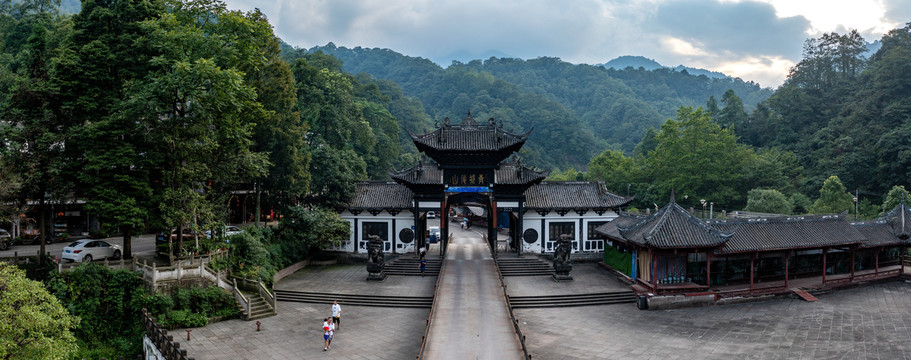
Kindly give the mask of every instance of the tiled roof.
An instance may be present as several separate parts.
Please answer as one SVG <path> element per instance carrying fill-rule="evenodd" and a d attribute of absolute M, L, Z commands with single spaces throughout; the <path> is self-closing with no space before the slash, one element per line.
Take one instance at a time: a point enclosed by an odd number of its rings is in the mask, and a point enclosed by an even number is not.
<path fill-rule="evenodd" d="M 713 227 L 723 231 L 733 232 L 731 238 L 718 253 L 732 253 L 758 251 L 768 251 L 804 248 L 817 248 L 862 243 L 867 238 L 840 215 L 827 215 L 823 216 L 807 215 L 805 216 L 779 217 L 760 219 L 716 220 L 707 222 Z"/>
<path fill-rule="evenodd" d="M 443 172 L 436 164 L 430 163 L 425 163 L 422 161 L 415 165 L 414 167 L 396 172 L 391 172 L 390 176 L 395 180 L 411 184 L 422 185 L 442 185 L 443 181 Z"/>
<path fill-rule="evenodd" d="M 875 220 L 871 221 L 857 222 L 851 224 L 866 238 L 860 245 L 862 247 L 891 246 L 904 244 L 906 242 L 893 234 L 891 227 L 886 221 L 880 220 Z"/>
<path fill-rule="evenodd" d="M 618 217 L 607 223 L 595 229 L 595 232 L 607 236 L 612 239 L 625 240 L 619 229 L 622 228 L 629 228 L 642 221 L 648 218 L 648 216 L 633 215 L 625 212 L 621 212 Z"/>
<path fill-rule="evenodd" d="M 525 193 L 526 197 L 526 209 L 557 210 L 610 209 L 626 205 L 633 199 L 616 195 L 607 191 L 604 186 L 603 182 L 543 182 L 529 188 Z"/>
<path fill-rule="evenodd" d="M 399 210 L 412 208 L 413 192 L 403 185 L 392 182 L 358 182 L 353 196 L 349 203 L 347 209 L 352 210 L 375 210 L 392 209 Z"/>
<path fill-rule="evenodd" d="M 730 232 L 724 232 L 707 225 L 702 221 L 690 214 L 676 203 L 672 202 L 651 216 L 636 216 L 624 213 L 612 221 L 594 230 L 613 239 L 624 240 L 643 246 L 662 248 L 695 248 L 716 247 L 726 242 L 730 236 Z"/>
<path fill-rule="evenodd" d="M 445 151 L 480 152 L 498 151 L 516 146 L 515 151 L 522 146 L 527 139 L 528 134 L 516 135 L 508 132 L 497 126 L 492 118 L 486 123 L 476 123 L 469 112 L 463 123 L 457 125 L 448 123 L 448 119 L 442 126 L 429 133 L 420 135 L 410 134 L 418 149 L 424 151 L 423 147 Z"/>
<path fill-rule="evenodd" d="M 898 205 L 878 218 L 878 219 L 886 222 L 889 226 L 893 235 L 906 240 L 911 236 L 911 210 L 905 202 L 903 198 L 899 205 Z"/>
<path fill-rule="evenodd" d="M 522 185 L 541 181 L 547 176 L 547 172 L 541 172 L 530 169 L 519 164 L 505 162 L 500 164 L 499 168 L 495 170 L 495 178 L 496 184 L 505 185 Z"/>

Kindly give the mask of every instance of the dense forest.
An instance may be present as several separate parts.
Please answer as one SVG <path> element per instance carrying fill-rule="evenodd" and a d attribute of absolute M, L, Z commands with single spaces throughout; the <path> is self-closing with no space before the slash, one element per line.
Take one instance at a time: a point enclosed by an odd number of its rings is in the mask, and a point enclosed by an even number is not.
<path fill-rule="evenodd" d="M 647 207 L 665 202 L 673 188 L 695 207 L 694 199 L 709 199 L 721 209 L 738 210 L 746 208 L 751 194 L 779 193 L 783 203 L 773 207 L 783 213 L 804 213 L 819 209 L 812 206 L 825 182 L 835 175 L 850 200 L 843 210 L 854 211 L 855 196 L 860 217 L 875 217 L 892 186 L 908 186 L 911 139 L 908 102 L 911 89 L 908 26 L 893 30 L 869 47 L 856 31 L 826 34 L 806 41 L 803 59 L 792 69 L 786 82 L 774 91 L 731 77 L 709 77 L 662 67 L 647 70 L 643 67 L 618 69 L 568 63 L 552 57 L 529 60 L 493 58 L 453 64 L 444 69 L 426 59 L 405 56 L 388 49 L 344 48 L 331 44 L 303 50 L 286 48 L 286 53 L 325 53 L 340 58 L 346 71 L 394 81 L 409 95 L 419 99 L 430 119 L 460 118 L 467 108 L 478 118 L 494 117 L 518 132 L 535 127 L 523 155 L 538 167 L 555 170 L 550 179 L 584 179 L 605 181 L 617 193 L 637 196 L 636 206 Z M 750 211 L 770 210 L 754 204 Z"/>
<path fill-rule="evenodd" d="M 477 60 L 466 63 L 455 62 L 445 69 L 425 59 L 405 56 L 388 49 L 344 48 L 331 44 L 309 49 L 309 53 L 320 52 L 333 55 L 343 61 L 345 72 L 366 73 L 378 78 L 395 81 L 407 94 L 420 100 L 432 119 L 452 118 L 461 119 L 468 110 L 477 118 L 493 117 L 518 133 L 534 127 L 525 154 L 531 162 L 545 168 L 567 168 L 584 169 L 590 158 L 606 149 L 621 150 L 630 154 L 649 127 L 657 127 L 674 114 L 680 106 L 699 106 L 712 96 L 720 99 L 727 90 L 735 91 L 748 110 L 770 96 L 773 91 L 738 79 L 695 76 L 665 68 L 653 70 L 627 68 L 618 70 L 583 64 L 575 65 L 553 58 L 540 58 L 531 60 L 490 58 L 484 61 Z"/>

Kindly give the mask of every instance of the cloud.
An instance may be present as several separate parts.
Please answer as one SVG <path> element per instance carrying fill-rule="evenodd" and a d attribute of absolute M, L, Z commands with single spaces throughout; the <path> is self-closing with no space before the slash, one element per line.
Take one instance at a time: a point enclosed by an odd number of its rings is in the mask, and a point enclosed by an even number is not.
<path fill-rule="evenodd" d="M 660 5 L 650 23 L 643 25 L 669 36 L 674 36 L 690 43 L 701 43 L 704 48 L 716 51 L 724 51 L 740 56 L 761 54 L 782 56 L 792 58 L 800 56 L 805 33 L 810 27 L 809 21 L 801 16 L 778 18 L 774 7 L 768 4 L 755 2 L 721 3 L 712 1 L 678 1 Z"/>
<path fill-rule="evenodd" d="M 909 22 L 911 22 L 911 8 L 907 0 L 882 0 L 883 6 L 885 10 L 885 13 L 883 17 L 884 21 L 897 28 L 899 27 L 903 27 Z"/>
<path fill-rule="evenodd" d="M 276 34 L 291 45 L 307 48 L 332 42 L 340 46 L 388 48 L 407 55 L 425 57 L 445 66 L 452 60 L 484 59 L 491 55 L 523 58 L 556 57 L 574 63 L 603 63 L 622 55 L 639 55 L 654 59 L 667 66 L 685 65 L 719 71 L 737 71 L 729 74 L 758 82 L 764 86 L 776 86 L 784 80 L 788 70 L 786 63 L 796 63 L 801 59 L 802 45 L 814 29 L 807 17 L 800 15 L 783 16 L 766 0 L 579 0 L 571 2 L 556 0 L 525 1 L 521 0 L 394 0 L 376 1 L 354 0 L 281 0 L 270 2 L 250 0 L 226 0 L 230 8 L 246 10 L 259 6 L 274 25 Z M 888 11 L 883 17 L 909 19 L 911 9 L 906 0 L 881 0 Z M 787 14 L 803 14 L 800 7 Z"/>

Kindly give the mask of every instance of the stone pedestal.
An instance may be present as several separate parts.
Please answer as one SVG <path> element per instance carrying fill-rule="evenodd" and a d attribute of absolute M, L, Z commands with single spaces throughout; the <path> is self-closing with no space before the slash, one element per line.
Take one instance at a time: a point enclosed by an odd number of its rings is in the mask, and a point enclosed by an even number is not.
<path fill-rule="evenodd" d="M 572 281 L 573 279 L 569 272 L 572 270 L 572 265 L 567 263 L 558 265 L 555 262 L 554 267 L 555 274 L 554 272 L 553 279 L 556 281 Z"/>
<path fill-rule="evenodd" d="M 573 277 L 569 274 L 572 269 L 572 265 L 570 259 L 570 255 L 572 250 L 571 243 L 571 235 L 563 234 L 558 241 L 554 254 L 554 264 L 553 262 L 554 272 L 553 279 L 556 281 L 573 281 Z"/>
<path fill-rule="evenodd" d="M 385 279 L 386 275 L 384 272 L 384 268 L 385 264 L 383 250 L 382 252 L 383 240 L 375 235 L 370 235 L 367 246 L 368 252 L 368 259 L 367 266 L 368 276 L 367 281 L 381 281 Z"/>
<path fill-rule="evenodd" d="M 367 281 L 383 281 L 387 276 L 384 271 L 384 263 L 374 264 L 368 263 L 367 267 L 368 273 Z"/>

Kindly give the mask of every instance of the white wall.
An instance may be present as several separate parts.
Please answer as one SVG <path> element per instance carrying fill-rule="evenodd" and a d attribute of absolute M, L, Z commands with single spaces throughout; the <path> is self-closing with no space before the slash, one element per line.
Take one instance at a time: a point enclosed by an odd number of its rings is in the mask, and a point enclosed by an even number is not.
<path fill-rule="evenodd" d="M 534 211 L 528 211 L 524 214 L 523 221 L 523 228 L 519 234 L 524 234 L 525 229 L 533 229 L 537 231 L 539 235 L 538 240 L 532 244 L 526 243 L 522 240 L 523 248 L 523 252 L 540 253 L 553 253 L 557 242 L 548 240 L 551 223 L 573 222 L 574 226 L 574 253 L 585 251 L 584 247 L 584 243 L 588 237 L 588 226 L 590 222 L 599 222 L 610 221 L 618 216 L 614 211 L 608 211 L 600 215 L 593 211 L 588 211 L 581 216 L 575 212 L 568 212 L 562 216 L 558 213 L 552 211 L 543 216 Z M 588 252 L 599 252 L 603 251 L 603 244 L 599 250 L 595 249 Z M 541 238 L 545 238 L 543 249 Z M 542 226 L 542 218 L 545 224 Z"/>
<path fill-rule="evenodd" d="M 388 211 L 383 211 L 375 215 L 368 212 L 360 212 L 357 216 L 346 210 L 340 214 L 341 218 L 349 222 L 350 235 L 348 240 L 338 247 L 331 247 L 330 250 L 349 252 L 354 252 L 354 247 L 360 243 L 361 246 L 357 252 L 366 252 L 366 241 L 359 239 L 355 240 L 355 233 L 360 238 L 364 237 L 361 233 L 363 222 L 383 222 L 387 224 L 387 232 L 389 235 L 384 244 L 384 252 L 390 253 L 394 252 L 399 253 L 414 251 L 415 241 L 405 244 L 398 239 L 399 232 L 403 229 L 413 229 L 414 221 L 414 217 L 412 211 L 402 211 L 393 216 Z M 355 219 L 357 219 L 358 229 L 355 229 Z M 395 228 L 393 228 L 393 218 L 395 221 Z"/>

